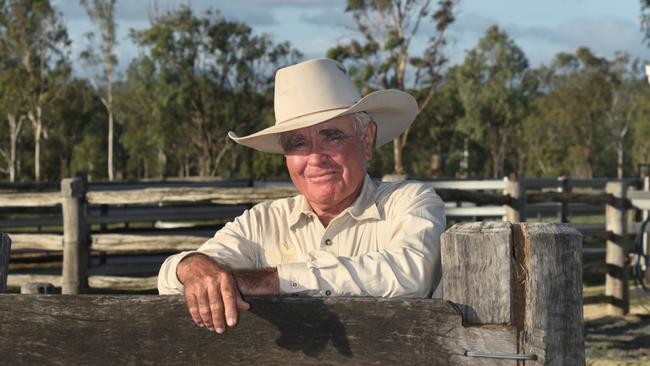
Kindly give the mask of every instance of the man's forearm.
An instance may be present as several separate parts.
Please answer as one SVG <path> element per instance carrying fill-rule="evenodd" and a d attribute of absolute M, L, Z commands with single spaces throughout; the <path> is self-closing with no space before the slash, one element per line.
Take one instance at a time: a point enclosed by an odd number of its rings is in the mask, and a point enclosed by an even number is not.
<path fill-rule="evenodd" d="M 249 269 L 233 270 L 232 272 L 235 278 L 239 290 L 243 295 L 252 296 L 277 296 L 280 294 L 279 289 L 279 278 L 276 268 L 264 268 L 262 269 Z"/>

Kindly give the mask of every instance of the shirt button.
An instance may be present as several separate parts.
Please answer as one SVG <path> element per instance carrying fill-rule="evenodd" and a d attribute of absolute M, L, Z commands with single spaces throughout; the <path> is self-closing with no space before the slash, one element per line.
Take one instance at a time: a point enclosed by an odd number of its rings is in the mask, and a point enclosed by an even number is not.
<path fill-rule="evenodd" d="M 331 291 L 330 290 L 326 290 L 325 293 L 326 296 L 330 296 L 331 295 Z"/>
<path fill-rule="evenodd" d="M 330 239 L 326 239 L 325 241 L 325 245 L 329 246 L 332 245 L 332 241 Z"/>
<path fill-rule="evenodd" d="M 294 288 L 297 288 L 298 286 L 298 284 L 294 282 L 295 283 L 293 283 L 290 285 Z"/>

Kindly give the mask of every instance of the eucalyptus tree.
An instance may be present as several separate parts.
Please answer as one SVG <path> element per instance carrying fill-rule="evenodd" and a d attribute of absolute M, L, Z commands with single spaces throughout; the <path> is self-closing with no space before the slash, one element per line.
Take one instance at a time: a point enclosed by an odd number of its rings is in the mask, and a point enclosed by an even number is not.
<path fill-rule="evenodd" d="M 440 0 L 434 8 L 432 0 L 348 0 L 346 11 L 352 14 L 359 37 L 351 40 L 348 44 L 340 44 L 328 51 L 328 57 L 344 62 L 349 65 L 350 74 L 358 83 L 365 95 L 375 89 L 394 88 L 411 91 L 417 96 L 420 111 L 424 110 L 435 94 L 437 82 L 441 80 L 441 69 L 448 62 L 443 52 L 447 39 L 446 30 L 454 20 L 453 11 L 459 0 Z M 410 128 L 394 140 L 394 172 L 401 174 L 405 172 L 402 155 L 408 139 Z M 422 53 L 414 56 L 414 45 L 423 33 L 431 34 Z M 416 93 L 422 88 L 426 89 L 426 93 Z"/>
<path fill-rule="evenodd" d="M 108 145 L 107 166 L 109 182 L 114 180 L 114 135 L 113 72 L 118 63 L 117 56 L 113 53 L 114 49 L 117 44 L 116 37 L 115 8 L 116 0 L 80 0 L 80 4 L 84 7 L 90 19 L 97 27 L 101 38 L 100 45 L 101 53 L 95 52 L 94 40 L 95 36 L 93 32 L 88 32 L 87 37 L 90 42 L 89 46 L 80 55 L 86 64 L 96 70 L 101 64 L 102 68 L 102 73 L 101 78 L 96 75 L 91 76 L 90 81 L 106 110 L 108 117 Z M 103 84 L 100 88 L 98 81 L 100 78 Z"/>
<path fill-rule="evenodd" d="M 44 109 L 57 98 L 57 92 L 65 81 L 70 71 L 67 61 L 67 52 L 69 41 L 66 30 L 60 21 L 60 15 L 49 0 L 7 0 L 2 3 L 3 7 L 4 27 L 2 44 L 5 51 L 14 56 L 17 62 L 12 66 L 12 71 L 20 75 L 20 82 L 14 85 L 14 91 L 25 109 L 27 118 L 31 123 L 34 139 L 34 177 L 38 182 L 41 178 L 41 139 L 47 136 L 47 126 L 44 120 Z"/>
<path fill-rule="evenodd" d="M 9 177 L 10 182 L 15 182 L 20 174 L 20 166 L 21 136 L 25 126 L 26 114 L 21 96 L 17 91 L 25 78 L 24 72 L 18 66 L 21 61 L 13 51 L 14 49 L 8 26 L 9 16 L 9 9 L 5 0 L 0 2 L 0 118 L 7 121 L 7 126 L 3 128 L 3 132 L 0 136 L 8 136 L 8 140 L 0 141 L 0 155 L 6 162 L 6 168 L 2 169 Z M 8 142 L 8 147 L 1 147 Z"/>
<path fill-rule="evenodd" d="M 286 43 L 275 44 L 268 35 L 256 35 L 249 26 L 243 23 L 226 19 L 217 11 L 209 10 L 201 17 L 196 16 L 189 7 L 182 7 L 177 10 L 155 16 L 149 28 L 132 33 L 132 40 L 143 49 L 143 55 L 134 62 L 151 65 L 139 70 L 150 72 L 150 76 L 138 78 L 133 74 L 129 77 L 147 84 L 152 77 L 156 80 L 150 92 L 153 96 L 152 109 L 161 134 L 158 155 L 160 161 L 173 164 L 183 176 L 196 171 L 201 176 L 230 174 L 236 167 L 240 150 L 227 138 L 227 131 L 234 130 L 240 133 L 249 133 L 262 122 L 269 123 L 272 109 L 271 94 L 274 73 L 276 69 L 296 61 L 301 55 Z M 165 173 L 169 168 L 160 168 Z"/>
<path fill-rule="evenodd" d="M 521 124 L 526 115 L 529 96 L 535 91 L 535 84 L 528 67 L 528 62 L 523 52 L 507 34 L 496 26 L 491 26 L 479 41 L 478 45 L 468 52 L 462 65 L 456 69 L 454 77 L 458 85 L 459 92 L 464 111 L 464 117 L 458 121 L 458 127 L 475 141 L 487 142 L 490 150 L 492 176 L 501 178 L 505 173 L 505 163 L 509 147 L 517 144 L 516 138 Z"/>
<path fill-rule="evenodd" d="M 553 173 L 592 178 L 598 169 L 598 174 L 608 174 L 607 168 L 598 168 L 602 166 L 611 166 L 611 155 L 602 153 L 613 146 L 608 120 L 608 114 L 611 110 L 613 91 L 611 65 L 609 60 L 595 55 L 587 48 L 582 47 L 571 53 L 558 53 L 549 67 L 540 68 L 539 73 L 544 96 L 537 100 L 536 107 L 535 124 L 526 127 L 530 132 L 527 142 L 530 146 L 535 144 L 546 150 L 537 154 L 538 164 L 546 165 L 546 171 Z M 537 142 L 532 142 L 534 138 L 542 139 Z"/>

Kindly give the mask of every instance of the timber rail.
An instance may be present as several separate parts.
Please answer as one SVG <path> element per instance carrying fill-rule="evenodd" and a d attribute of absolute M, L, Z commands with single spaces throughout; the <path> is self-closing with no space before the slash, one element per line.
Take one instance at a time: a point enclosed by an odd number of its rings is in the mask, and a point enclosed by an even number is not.
<path fill-rule="evenodd" d="M 269 365 L 319 364 L 492 365 L 513 365 L 525 359 L 525 365 L 581 365 L 585 362 L 582 320 L 582 235 L 567 224 L 488 222 L 456 224 L 442 236 L 443 299 L 305 298 L 286 297 L 250 298 L 251 310 L 242 313 L 238 326 L 220 335 L 195 326 L 187 313 L 183 298 L 179 296 L 25 295 L 0 294 L 0 364 L 41 364 L 56 365 L 79 364 L 110 365 L 114 364 L 173 365 L 214 363 L 240 365 L 262 362 Z M 8 236 L 0 233 L 0 253 L 7 252 L 11 244 Z M 0 262 L 0 279 L 7 273 L 7 263 Z"/>

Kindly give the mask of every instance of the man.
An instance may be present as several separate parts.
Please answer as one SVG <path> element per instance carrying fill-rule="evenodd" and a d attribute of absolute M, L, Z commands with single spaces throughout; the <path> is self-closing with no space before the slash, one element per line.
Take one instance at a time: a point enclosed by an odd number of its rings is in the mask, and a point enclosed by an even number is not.
<path fill-rule="evenodd" d="M 432 188 L 417 182 L 374 183 L 366 174 L 366 162 L 371 159 L 373 148 L 392 140 L 411 124 L 417 113 L 417 103 L 409 94 L 396 90 L 377 91 L 362 98 L 340 64 L 327 59 L 306 61 L 277 71 L 274 102 L 276 125 L 241 138 L 230 132 L 229 136 L 238 143 L 266 152 L 283 153 L 293 183 L 301 194 L 295 197 L 258 204 L 225 226 L 195 252 L 184 252 L 168 258 L 162 266 L 157 282 L 160 294 L 184 293 L 193 321 L 198 325 L 220 333 L 237 322 L 238 310 L 250 308 L 241 295 L 259 296 L 296 294 L 317 296 L 429 297 L 439 284 L 441 276 L 439 238 L 445 226 L 442 202 Z"/>

